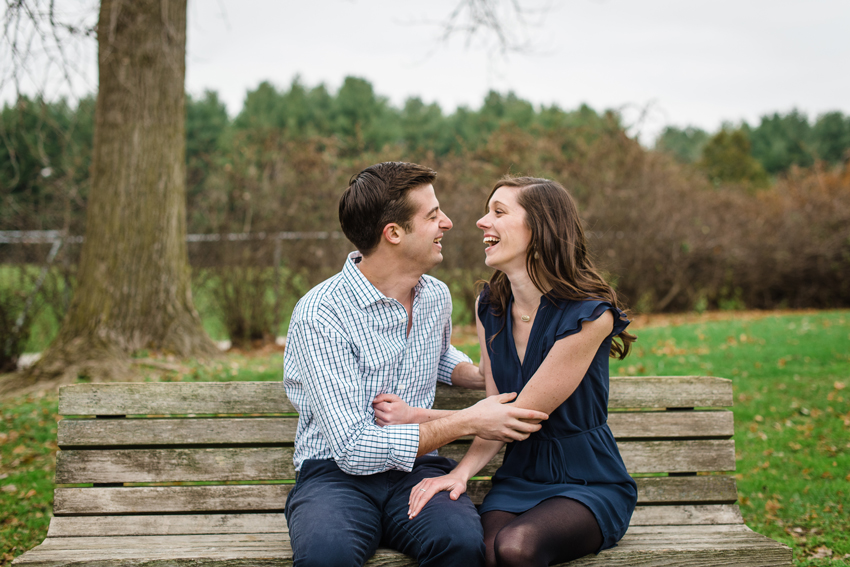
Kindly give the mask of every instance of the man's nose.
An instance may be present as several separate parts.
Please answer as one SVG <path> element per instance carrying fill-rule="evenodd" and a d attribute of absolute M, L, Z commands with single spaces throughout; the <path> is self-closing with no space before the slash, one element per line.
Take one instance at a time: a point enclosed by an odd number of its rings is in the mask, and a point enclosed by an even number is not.
<path fill-rule="evenodd" d="M 444 230 L 450 230 L 453 226 L 453 224 L 451 220 L 447 215 L 443 214 L 443 220 L 440 225 L 440 227 Z"/>

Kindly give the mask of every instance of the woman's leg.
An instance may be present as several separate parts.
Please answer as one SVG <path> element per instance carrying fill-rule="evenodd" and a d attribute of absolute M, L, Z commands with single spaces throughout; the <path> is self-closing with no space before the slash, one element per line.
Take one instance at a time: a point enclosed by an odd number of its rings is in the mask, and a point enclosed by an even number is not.
<path fill-rule="evenodd" d="M 589 509 L 578 501 L 563 497 L 554 497 L 546 500 L 526 512 L 503 524 L 496 535 L 492 545 L 496 565 L 500 567 L 527 566 L 545 567 L 553 563 L 570 561 L 596 551 L 602 545 L 603 537 L 595 517 Z M 488 543 L 487 549 L 488 557 L 492 549 Z M 485 523 L 485 543 L 488 533 L 487 527 Z"/>
<path fill-rule="evenodd" d="M 519 515 L 503 511 L 490 511 L 481 515 L 481 522 L 483 527 L 485 548 L 485 561 L 486 567 L 497 567 L 494 549 L 494 542 L 500 530 Z"/>

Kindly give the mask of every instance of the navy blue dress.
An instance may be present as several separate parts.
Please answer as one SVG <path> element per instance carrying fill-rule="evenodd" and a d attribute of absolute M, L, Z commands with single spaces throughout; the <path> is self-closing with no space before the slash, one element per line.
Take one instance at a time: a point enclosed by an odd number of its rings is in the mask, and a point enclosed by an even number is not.
<path fill-rule="evenodd" d="M 595 320 L 607 310 L 613 310 L 614 330 L 601 344 L 586 374 L 573 394 L 544 421 L 541 429 L 526 440 L 507 444 L 504 462 L 493 477 L 493 486 L 480 508 L 481 513 L 496 510 L 518 513 L 527 511 L 546 499 L 559 496 L 575 499 L 589 508 L 595 516 L 603 535 L 603 543 L 598 551 L 612 547 L 626 532 L 637 498 L 636 484 L 627 472 L 607 422 L 609 374 L 608 361 L 612 338 L 629 324 L 622 313 L 608 302 L 591 300 L 582 301 L 552 300 L 543 295 L 529 337 L 524 360 L 520 363 L 513 338 L 511 317 L 495 317 L 488 302 L 489 288 L 485 287 L 479 299 L 478 313 L 484 329 L 493 377 L 500 393 L 519 392 L 535 373 L 556 341 L 580 331 L 582 322 Z"/>

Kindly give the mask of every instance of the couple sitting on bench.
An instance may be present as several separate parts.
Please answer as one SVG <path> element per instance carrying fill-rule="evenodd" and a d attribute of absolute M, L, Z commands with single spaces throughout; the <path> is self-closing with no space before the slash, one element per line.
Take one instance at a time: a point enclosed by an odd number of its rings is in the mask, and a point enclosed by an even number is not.
<path fill-rule="evenodd" d="M 286 393 L 299 412 L 294 458 L 298 478 L 285 507 L 295 565 L 363 565 L 382 543 L 416 558 L 421 566 L 540 565 L 567 561 L 614 546 L 625 533 L 637 499 L 636 485 L 626 470 L 607 423 L 609 356 L 625 357 L 634 339 L 613 288 L 594 270 L 574 201 L 558 182 L 532 178 L 507 178 L 497 183 L 476 226 L 483 230 L 487 266 L 496 270 L 478 298 L 476 320 L 481 349 L 480 368 L 451 345 L 451 299 L 446 284 L 424 274 L 442 261 L 441 238 L 453 225 L 440 207 L 432 185 L 437 173 L 421 165 L 390 162 L 371 166 L 353 177 L 338 206 L 342 229 L 358 250 L 348 257 L 341 272 L 310 291 L 298 304 L 291 318 L 284 364 Z M 485 388 L 489 397 L 464 411 L 431 410 L 437 381 L 472 388 Z M 507 452 L 479 511 L 465 494 L 467 482 L 507 443 Z M 437 455 L 436 449 L 467 434 L 476 436 L 460 464 Z"/>

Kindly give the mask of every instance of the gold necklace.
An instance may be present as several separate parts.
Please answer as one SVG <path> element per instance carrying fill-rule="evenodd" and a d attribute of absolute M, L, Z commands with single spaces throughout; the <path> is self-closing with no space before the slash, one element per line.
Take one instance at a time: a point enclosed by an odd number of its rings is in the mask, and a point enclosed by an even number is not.
<path fill-rule="evenodd" d="M 530 313 L 526 315 L 524 314 L 520 314 L 520 319 L 524 322 L 529 322 L 531 318 L 536 312 L 539 307 L 539 303 L 538 302 L 538 306 Z"/>

